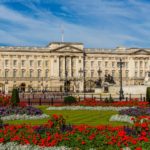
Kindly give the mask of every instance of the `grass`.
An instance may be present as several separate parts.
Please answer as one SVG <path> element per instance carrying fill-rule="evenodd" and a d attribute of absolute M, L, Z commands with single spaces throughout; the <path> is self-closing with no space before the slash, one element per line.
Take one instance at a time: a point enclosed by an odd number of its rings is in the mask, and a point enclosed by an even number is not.
<path fill-rule="evenodd" d="M 125 125 L 129 125 L 128 123 L 118 122 L 109 122 L 110 117 L 115 114 L 117 114 L 117 111 L 107 111 L 87 110 L 50 110 L 52 111 L 48 110 L 45 109 L 49 107 L 47 106 L 37 106 L 37 108 L 40 108 L 44 113 L 49 115 L 50 116 L 54 114 L 62 114 L 66 120 L 67 123 L 70 124 L 77 125 L 81 124 L 85 124 L 93 126 L 100 125 L 109 125 L 118 126 Z M 42 124 L 47 122 L 49 118 L 45 119 L 33 120 L 19 120 L 9 121 L 5 121 L 5 123 L 14 124 L 21 124 L 25 123 L 33 125 L 37 125 Z"/>

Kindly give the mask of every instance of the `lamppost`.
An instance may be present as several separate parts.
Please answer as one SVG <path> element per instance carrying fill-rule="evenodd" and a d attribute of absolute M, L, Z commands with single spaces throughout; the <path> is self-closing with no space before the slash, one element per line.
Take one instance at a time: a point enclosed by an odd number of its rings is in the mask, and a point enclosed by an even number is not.
<path fill-rule="evenodd" d="M 119 94 L 120 94 L 119 96 L 120 102 L 124 97 L 122 85 L 122 68 L 125 64 L 125 62 L 122 62 L 122 61 L 121 57 L 119 62 L 117 62 L 117 65 L 120 69 L 120 89 Z"/>
<path fill-rule="evenodd" d="M 84 73 L 85 71 L 80 68 L 79 73 L 81 78 L 83 72 L 83 88 L 84 98 L 85 100 L 85 91 L 86 87 L 85 82 L 85 74 Z"/>
<path fill-rule="evenodd" d="M 65 70 L 65 75 L 64 86 L 64 90 L 66 96 L 68 93 L 67 94 L 68 90 L 68 72 L 69 71 Z"/>
<path fill-rule="evenodd" d="M 97 72 L 98 72 L 99 80 L 99 85 L 101 88 L 101 76 L 102 70 L 101 72 L 100 67 Z"/>

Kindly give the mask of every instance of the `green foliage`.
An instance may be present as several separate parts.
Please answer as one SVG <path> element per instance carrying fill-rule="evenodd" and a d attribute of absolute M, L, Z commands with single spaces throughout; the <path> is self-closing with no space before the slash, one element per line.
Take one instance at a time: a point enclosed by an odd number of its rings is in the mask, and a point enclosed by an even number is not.
<path fill-rule="evenodd" d="M 114 102 L 114 100 L 110 95 L 109 100 L 109 102 L 112 103 Z"/>
<path fill-rule="evenodd" d="M 19 94 L 18 89 L 14 88 L 12 91 L 11 104 L 13 106 L 17 106 L 20 102 Z"/>
<path fill-rule="evenodd" d="M 76 98 L 72 96 L 68 96 L 64 98 L 64 103 L 68 105 L 70 105 L 77 102 Z"/>
<path fill-rule="evenodd" d="M 150 87 L 147 87 L 146 96 L 146 101 L 150 103 Z"/>
<path fill-rule="evenodd" d="M 105 98 L 105 103 L 109 103 L 109 99 L 107 98 Z"/>
<path fill-rule="evenodd" d="M 1 119 L 1 115 L 0 117 L 0 126 L 3 125 L 3 120 Z"/>
<path fill-rule="evenodd" d="M 113 103 L 114 101 L 114 99 L 110 96 L 109 98 L 105 98 L 105 103 Z"/>

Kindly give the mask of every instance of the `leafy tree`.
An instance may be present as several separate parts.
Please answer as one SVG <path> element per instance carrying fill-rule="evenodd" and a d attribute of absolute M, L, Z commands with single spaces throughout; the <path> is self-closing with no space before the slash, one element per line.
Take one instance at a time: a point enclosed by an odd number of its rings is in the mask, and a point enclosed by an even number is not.
<path fill-rule="evenodd" d="M 17 88 L 14 88 L 12 91 L 11 104 L 12 106 L 16 106 L 20 103 L 19 92 Z"/>

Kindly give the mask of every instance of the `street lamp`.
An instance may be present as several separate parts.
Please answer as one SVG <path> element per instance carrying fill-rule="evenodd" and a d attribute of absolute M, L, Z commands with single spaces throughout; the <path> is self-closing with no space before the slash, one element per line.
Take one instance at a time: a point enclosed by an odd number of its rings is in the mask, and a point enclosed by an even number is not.
<path fill-rule="evenodd" d="M 102 70 L 101 72 L 100 67 L 97 72 L 99 77 L 99 85 L 101 88 L 101 76 Z"/>
<path fill-rule="evenodd" d="M 119 62 L 117 62 L 117 65 L 120 69 L 120 92 L 119 90 L 120 97 L 119 95 L 120 102 L 124 97 L 122 85 L 122 68 L 125 64 L 125 62 L 122 62 L 122 61 L 121 57 Z"/>
<path fill-rule="evenodd" d="M 68 72 L 69 71 L 65 70 L 65 76 L 64 85 L 64 89 L 65 95 L 67 95 L 68 89 L 67 90 L 68 84 Z"/>

